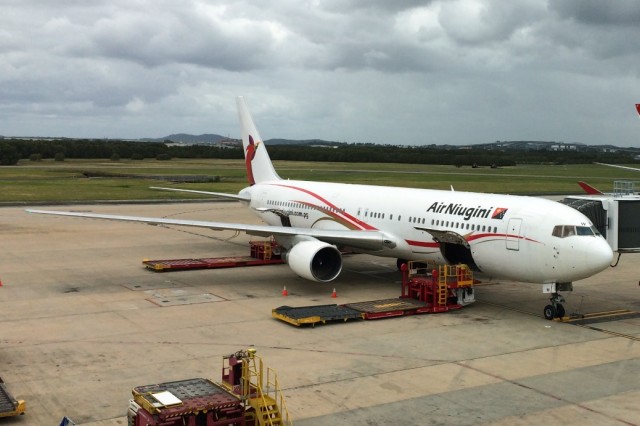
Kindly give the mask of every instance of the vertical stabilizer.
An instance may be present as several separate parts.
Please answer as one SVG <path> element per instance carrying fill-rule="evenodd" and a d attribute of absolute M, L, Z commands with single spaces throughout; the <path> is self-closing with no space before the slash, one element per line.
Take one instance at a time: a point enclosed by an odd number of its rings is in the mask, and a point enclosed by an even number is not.
<path fill-rule="evenodd" d="M 243 97 L 237 97 L 237 105 L 241 128 L 242 140 L 248 179 L 250 185 L 267 181 L 279 180 L 280 179 L 275 170 L 268 154 L 265 146 L 256 128 L 252 118 L 247 108 Z"/>

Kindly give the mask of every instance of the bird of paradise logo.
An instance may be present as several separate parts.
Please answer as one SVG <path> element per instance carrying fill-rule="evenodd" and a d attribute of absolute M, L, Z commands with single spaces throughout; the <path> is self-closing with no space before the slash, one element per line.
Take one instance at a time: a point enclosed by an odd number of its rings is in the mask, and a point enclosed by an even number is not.
<path fill-rule="evenodd" d="M 509 208 L 496 208 L 492 215 L 491 219 L 503 219 L 508 209 Z"/>
<path fill-rule="evenodd" d="M 249 135 L 249 141 L 248 145 L 246 149 L 245 158 L 245 163 L 247 171 L 247 176 L 250 184 L 252 187 L 255 183 L 252 167 L 252 162 L 255 157 L 257 148 L 260 142 L 256 143 L 251 135 Z"/>

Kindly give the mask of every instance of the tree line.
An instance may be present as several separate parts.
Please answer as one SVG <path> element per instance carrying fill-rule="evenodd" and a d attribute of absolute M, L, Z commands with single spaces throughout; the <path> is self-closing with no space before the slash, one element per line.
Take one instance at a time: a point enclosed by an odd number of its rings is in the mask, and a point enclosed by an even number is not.
<path fill-rule="evenodd" d="M 443 164 L 459 166 L 490 166 L 499 167 L 520 164 L 583 164 L 597 162 L 624 163 L 637 163 L 632 154 L 624 152 L 606 153 L 593 150 L 581 151 L 520 150 L 459 149 L 454 147 L 381 145 L 373 144 L 343 144 L 327 147 L 289 144 L 285 145 L 269 145 L 269 156 L 274 160 L 366 163 Z M 81 139 L 37 140 L 2 139 L 0 143 L 0 165 L 15 165 L 21 158 L 36 161 L 43 159 L 55 159 L 62 162 L 65 158 L 86 159 L 109 159 L 116 161 L 123 159 L 141 160 L 148 159 L 169 160 L 173 158 L 198 158 L 239 159 L 243 158 L 243 151 L 239 148 L 225 148 L 209 145 L 176 146 L 158 142 L 143 142 Z"/>

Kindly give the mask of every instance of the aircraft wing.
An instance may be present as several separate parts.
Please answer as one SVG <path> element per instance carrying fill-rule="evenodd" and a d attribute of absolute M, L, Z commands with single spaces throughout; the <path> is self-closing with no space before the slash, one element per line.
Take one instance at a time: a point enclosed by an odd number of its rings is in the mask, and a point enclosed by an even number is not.
<path fill-rule="evenodd" d="M 251 201 L 250 196 L 246 196 L 233 194 L 215 192 L 195 190 L 191 190 L 175 188 L 157 187 L 150 187 L 150 189 L 164 190 L 166 191 L 183 192 L 194 193 L 199 194 L 210 195 L 218 197 L 241 201 Z"/>
<path fill-rule="evenodd" d="M 309 236 L 328 243 L 366 250 L 380 250 L 386 247 L 393 247 L 396 243 L 384 232 L 373 230 L 327 230 L 279 226 L 259 225 L 176 219 L 130 216 L 45 210 L 27 209 L 26 211 L 30 213 L 88 218 L 135 222 L 157 225 L 170 225 L 206 228 L 214 230 L 230 230 L 244 232 L 248 234 L 265 237 L 274 236 Z"/>

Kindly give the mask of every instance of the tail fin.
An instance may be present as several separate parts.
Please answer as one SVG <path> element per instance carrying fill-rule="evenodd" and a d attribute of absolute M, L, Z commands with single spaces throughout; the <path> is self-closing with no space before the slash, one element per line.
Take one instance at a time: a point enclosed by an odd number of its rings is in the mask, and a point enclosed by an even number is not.
<path fill-rule="evenodd" d="M 578 181 L 579 186 L 588 194 L 591 195 L 604 195 L 603 193 L 594 187 L 582 181 Z"/>
<path fill-rule="evenodd" d="M 241 130 L 247 175 L 250 185 L 267 181 L 279 180 L 280 179 L 275 170 L 263 142 L 256 128 L 252 118 L 245 104 L 243 97 L 237 97 L 237 106 L 241 126 Z"/>

